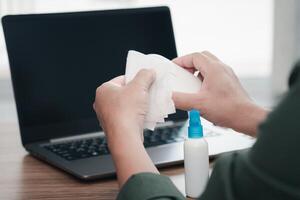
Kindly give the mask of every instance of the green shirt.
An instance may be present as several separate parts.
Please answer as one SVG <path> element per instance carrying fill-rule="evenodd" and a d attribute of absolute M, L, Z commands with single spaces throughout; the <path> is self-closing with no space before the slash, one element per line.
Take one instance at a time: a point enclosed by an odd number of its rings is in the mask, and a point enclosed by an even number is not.
<path fill-rule="evenodd" d="M 222 156 L 217 159 L 214 169 L 205 191 L 200 198 L 202 200 L 236 200 L 240 199 L 247 200 L 277 200 L 282 199 L 287 200 L 300 199 L 300 62 L 291 75 L 289 83 L 291 87 L 285 98 L 274 110 L 260 126 L 257 141 L 251 149 L 232 153 Z M 185 198 L 175 187 L 168 177 L 156 174 L 148 173 L 140 173 L 142 174 L 133 175 L 122 188 L 118 196 L 119 200 L 127 199 L 134 200 L 177 200 Z"/>

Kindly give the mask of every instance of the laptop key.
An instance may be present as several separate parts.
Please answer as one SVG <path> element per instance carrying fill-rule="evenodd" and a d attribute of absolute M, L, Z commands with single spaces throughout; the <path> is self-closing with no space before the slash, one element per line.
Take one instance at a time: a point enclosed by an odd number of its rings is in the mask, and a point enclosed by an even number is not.
<path fill-rule="evenodd" d="M 73 140 L 68 142 L 64 142 L 55 144 L 50 144 L 43 146 L 48 150 L 57 155 L 69 161 L 81 159 L 98 156 L 108 155 L 110 152 L 108 148 L 106 138 L 102 137 L 98 137 L 96 138 L 90 138 L 78 140 Z M 179 129 L 183 126 L 175 126 L 171 127 L 166 127 L 155 129 L 154 131 L 144 130 L 144 147 L 152 147 L 167 144 L 179 142 L 183 141 L 183 136 L 179 134 Z"/>

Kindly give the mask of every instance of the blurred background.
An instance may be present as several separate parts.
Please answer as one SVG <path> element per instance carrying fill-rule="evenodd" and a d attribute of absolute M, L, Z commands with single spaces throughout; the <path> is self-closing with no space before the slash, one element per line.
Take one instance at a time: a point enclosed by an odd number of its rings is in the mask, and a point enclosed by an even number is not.
<path fill-rule="evenodd" d="M 170 7 L 172 15 L 178 54 L 181 55 L 197 51 L 208 50 L 217 55 L 219 58 L 232 67 L 239 77 L 244 80 L 259 80 L 252 82 L 255 85 L 249 89 L 250 94 L 256 88 L 261 89 L 260 80 L 270 77 L 272 72 L 273 26 L 274 0 L 268 0 L 184 0 L 186 1 L 175 0 L 74 0 L 0 0 L 0 17 L 9 14 L 32 13 L 41 13 L 75 11 L 96 10 L 137 7 L 166 5 Z M 6 49 L 1 25 L 0 30 L 0 121 L 9 122 L 16 122 L 16 114 L 10 80 L 9 67 Z M 268 83 L 263 87 L 269 87 Z M 261 94 L 266 95 L 263 90 Z"/>

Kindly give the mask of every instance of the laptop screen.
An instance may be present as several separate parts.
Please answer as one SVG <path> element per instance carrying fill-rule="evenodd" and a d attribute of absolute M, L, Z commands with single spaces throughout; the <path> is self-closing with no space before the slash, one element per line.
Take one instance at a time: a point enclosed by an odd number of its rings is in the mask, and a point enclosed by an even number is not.
<path fill-rule="evenodd" d="M 45 140 L 64 136 L 88 133 L 101 130 L 92 106 L 94 100 L 96 87 L 116 76 L 124 74 L 127 52 L 131 49 L 146 53 L 157 53 L 171 59 L 177 56 L 170 14 L 168 7 L 157 7 L 155 8 L 148 8 L 68 13 L 7 16 L 3 18 L 3 24 L 10 64 L 16 102 L 23 143 Z M 169 120 L 179 120 L 186 119 L 186 113 L 181 111 L 171 116 Z"/>

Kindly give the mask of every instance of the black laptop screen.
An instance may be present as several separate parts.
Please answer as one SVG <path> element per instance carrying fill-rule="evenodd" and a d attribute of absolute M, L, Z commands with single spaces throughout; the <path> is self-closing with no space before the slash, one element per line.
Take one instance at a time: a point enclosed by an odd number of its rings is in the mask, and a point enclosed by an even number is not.
<path fill-rule="evenodd" d="M 86 133 L 101 130 L 92 106 L 94 100 L 96 88 L 104 82 L 116 76 L 124 74 L 127 52 L 131 49 L 140 51 L 144 53 L 157 53 L 171 59 L 177 56 L 169 10 L 167 7 L 152 8 L 70 13 L 10 16 L 3 17 L 3 24 L 8 52 L 21 132 L 23 143 L 31 142 L 70 135 Z M 171 119 L 176 120 L 187 118 L 185 112 L 179 112 L 175 115 L 171 115 Z"/>

